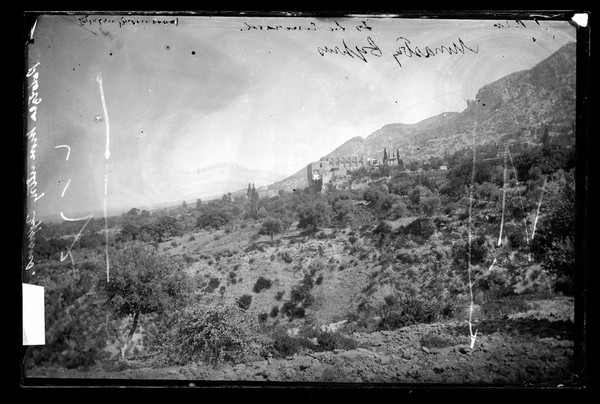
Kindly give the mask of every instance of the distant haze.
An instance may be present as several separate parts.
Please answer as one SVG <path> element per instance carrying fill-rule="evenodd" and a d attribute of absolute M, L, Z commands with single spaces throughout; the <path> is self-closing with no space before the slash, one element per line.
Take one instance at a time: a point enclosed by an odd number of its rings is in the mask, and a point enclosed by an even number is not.
<path fill-rule="evenodd" d="M 498 21 L 367 19 L 366 24 L 372 30 L 357 29 L 361 19 L 178 17 L 178 24 L 127 23 L 119 26 L 120 16 L 109 16 L 114 23 L 83 22 L 76 16 L 54 16 L 38 18 L 28 56 L 29 66 L 37 65 L 40 102 L 36 122 L 28 121 L 29 127 L 36 126 L 37 142 L 35 165 L 38 191 L 45 196 L 27 205 L 40 217 L 72 212 L 102 211 L 104 199 L 106 124 L 97 78 L 100 73 L 110 125 L 110 149 L 107 206 L 110 211 L 199 198 L 237 191 L 252 182 L 259 186 L 282 180 L 355 136 L 365 137 L 388 123 L 413 123 L 444 112 L 462 112 L 480 87 L 513 72 L 530 68 L 575 38 L 575 29 L 566 22 L 525 21 L 526 27 L 503 21 L 504 27 L 493 26 Z M 399 45 L 401 36 L 417 47 L 450 46 L 460 40 L 475 51 L 456 55 L 440 54 L 430 58 L 401 56 L 401 67 L 393 56 Z M 367 62 L 344 55 L 318 52 L 324 47 L 368 45 L 368 37 L 381 50 L 381 56 L 366 55 Z M 251 26 L 319 27 L 316 31 L 247 29 Z M 58 145 L 70 146 L 69 160 L 65 148 Z M 341 25 L 345 30 L 328 30 Z M 167 20 L 175 17 L 155 16 Z"/>

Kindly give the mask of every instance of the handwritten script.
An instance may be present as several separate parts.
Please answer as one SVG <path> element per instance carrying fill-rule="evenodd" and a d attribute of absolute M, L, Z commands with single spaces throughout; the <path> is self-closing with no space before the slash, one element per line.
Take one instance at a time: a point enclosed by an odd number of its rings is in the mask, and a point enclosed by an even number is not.
<path fill-rule="evenodd" d="M 109 25 L 118 24 L 119 28 L 125 25 L 173 25 L 178 26 L 179 19 L 177 17 L 169 19 L 159 18 L 135 18 L 129 17 L 111 18 L 107 17 L 97 18 L 92 18 L 88 15 L 84 15 L 86 16 L 78 17 L 79 23 L 82 26 L 95 24 L 102 25 L 102 24 Z"/>
<path fill-rule="evenodd" d="M 258 24 L 249 24 L 248 22 L 244 22 L 244 24 L 240 31 L 317 31 L 344 32 L 348 29 L 338 21 L 334 21 L 333 24 L 323 25 L 318 25 L 317 23 L 313 22 L 306 24 L 287 25 L 283 24 L 268 24 L 264 25 Z M 354 26 L 357 31 L 370 31 L 373 29 L 369 24 L 369 20 L 361 20 L 360 23 Z"/>
<path fill-rule="evenodd" d="M 317 48 L 318 53 L 322 56 L 329 54 L 342 55 L 347 56 L 353 59 L 357 58 L 366 63 L 368 62 L 367 57 L 369 55 L 376 57 L 381 57 L 383 53 L 379 47 L 374 43 L 371 37 L 367 37 L 367 45 L 361 46 L 348 46 L 345 40 L 342 40 L 342 47 L 338 46 L 332 47 L 325 46 Z"/>
<path fill-rule="evenodd" d="M 410 40 L 403 37 L 398 37 L 395 42 L 400 43 L 397 49 L 393 54 L 394 58 L 400 67 L 402 67 L 400 60 L 400 56 L 412 58 L 412 57 L 427 58 L 433 57 L 442 54 L 454 55 L 463 54 L 467 51 L 474 53 L 479 53 L 478 47 L 474 49 L 467 46 L 461 38 L 458 38 L 458 44 L 455 42 L 448 46 L 443 45 L 441 46 L 432 48 L 428 46 L 422 49 L 417 46 L 412 45 Z"/>
<path fill-rule="evenodd" d="M 37 143 L 37 127 L 35 126 L 27 132 L 26 137 L 29 144 L 29 158 L 31 161 L 31 165 L 26 183 L 28 196 L 32 198 L 34 204 L 46 194 L 43 193 L 39 194 L 38 191 L 37 173 L 35 164 Z M 39 95 L 38 91 L 39 87 L 39 73 L 38 68 L 40 64 L 39 61 L 27 71 L 26 78 L 31 79 L 31 83 L 28 87 L 30 91 L 28 98 L 28 105 L 29 119 L 35 123 L 37 120 L 37 111 L 42 99 Z M 26 266 L 26 270 L 32 269 L 35 265 L 33 251 L 35 247 L 35 234 L 39 229 L 42 220 L 35 222 L 35 209 L 32 209 L 31 213 L 27 215 L 26 222 L 30 227 L 28 234 L 28 262 Z"/>
<path fill-rule="evenodd" d="M 466 45 L 463 39 L 460 38 L 451 44 L 434 47 L 427 46 L 423 47 L 416 46 L 408 39 L 404 37 L 398 37 L 396 40 L 396 48 L 391 55 L 399 67 L 402 67 L 401 58 L 423 58 L 425 59 L 437 56 L 441 54 L 453 55 L 464 54 L 468 52 L 475 53 L 479 52 L 477 47 L 474 48 Z M 318 46 L 317 51 L 321 56 L 332 55 L 346 56 L 353 59 L 359 59 L 368 64 L 369 57 L 381 58 L 384 53 L 371 37 L 366 37 L 366 44 L 353 45 L 349 45 L 344 38 L 340 45 Z"/>

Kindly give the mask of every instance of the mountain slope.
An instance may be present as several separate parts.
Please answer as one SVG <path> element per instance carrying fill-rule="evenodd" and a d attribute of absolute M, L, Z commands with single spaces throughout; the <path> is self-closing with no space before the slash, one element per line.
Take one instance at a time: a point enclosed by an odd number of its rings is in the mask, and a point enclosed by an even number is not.
<path fill-rule="evenodd" d="M 366 138 L 356 137 L 349 140 L 331 152 L 325 157 L 336 157 L 357 155 L 381 159 L 383 149 L 394 150 L 398 149 L 405 160 L 424 158 L 433 155 L 438 156 L 471 146 L 473 129 L 477 123 L 476 139 L 479 144 L 491 142 L 502 142 L 504 136 L 518 137 L 519 141 L 538 143 L 544 126 L 548 126 L 550 132 L 569 131 L 575 119 L 575 89 L 576 43 L 568 43 L 552 55 L 529 70 L 515 72 L 480 88 L 474 100 L 467 100 L 467 108 L 461 112 L 446 112 L 426 119 L 414 124 L 395 123 L 386 125 L 372 133 Z M 275 193 L 280 189 L 290 190 L 307 187 L 305 170 L 303 169 L 293 175 L 260 190 L 268 194 Z"/>

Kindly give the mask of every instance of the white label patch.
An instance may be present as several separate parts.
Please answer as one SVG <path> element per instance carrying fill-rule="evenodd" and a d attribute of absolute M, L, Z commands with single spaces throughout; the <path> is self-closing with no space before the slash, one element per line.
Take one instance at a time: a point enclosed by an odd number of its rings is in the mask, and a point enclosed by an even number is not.
<path fill-rule="evenodd" d="M 23 284 L 23 345 L 45 345 L 45 321 L 44 298 L 44 287 L 35 285 Z"/>

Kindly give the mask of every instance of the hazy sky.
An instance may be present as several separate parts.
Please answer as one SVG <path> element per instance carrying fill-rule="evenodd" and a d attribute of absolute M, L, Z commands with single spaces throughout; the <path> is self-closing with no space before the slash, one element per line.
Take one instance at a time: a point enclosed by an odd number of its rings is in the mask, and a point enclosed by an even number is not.
<path fill-rule="evenodd" d="M 514 21 L 391 19 L 351 19 L 178 17 L 177 24 L 153 24 L 151 19 L 172 20 L 174 16 L 125 16 L 129 19 L 141 18 L 149 22 L 132 23 L 117 16 L 90 15 L 88 22 L 77 16 L 52 16 L 38 19 L 28 51 L 28 66 L 37 65 L 39 99 L 36 121 L 28 120 L 29 128 L 36 127 L 36 161 L 37 194 L 45 195 L 29 205 L 38 216 L 102 210 L 105 185 L 106 120 L 97 78 L 101 75 L 110 132 L 107 198 L 108 209 L 139 207 L 161 202 L 200 198 L 243 188 L 250 180 L 261 186 L 285 178 L 355 136 L 364 137 L 388 123 L 413 123 L 446 111 L 462 112 L 480 87 L 513 72 L 532 67 L 568 42 L 575 41 L 575 29 L 566 22 L 524 21 L 526 28 Z M 439 54 L 431 58 L 408 57 L 408 50 L 394 57 L 401 45 L 421 48 L 459 45 L 462 39 L 464 54 Z M 365 62 L 358 57 L 324 52 L 325 47 L 344 49 L 344 43 L 352 50 L 368 46 Z M 282 25 L 279 30 L 265 30 L 266 26 Z M 92 21 L 104 16 L 114 21 Z"/>

